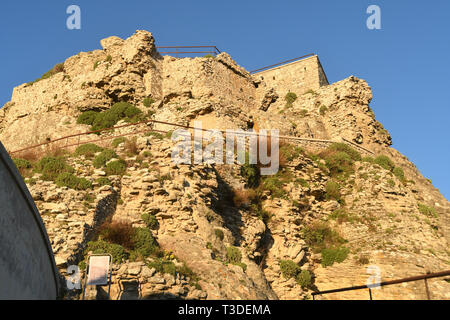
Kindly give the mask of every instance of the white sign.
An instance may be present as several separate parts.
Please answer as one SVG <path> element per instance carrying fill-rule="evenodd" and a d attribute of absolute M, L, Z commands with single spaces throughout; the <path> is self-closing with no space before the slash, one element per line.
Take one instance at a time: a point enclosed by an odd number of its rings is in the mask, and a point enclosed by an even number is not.
<path fill-rule="evenodd" d="M 110 263 L 110 256 L 90 256 L 87 285 L 108 285 L 108 279 Z"/>

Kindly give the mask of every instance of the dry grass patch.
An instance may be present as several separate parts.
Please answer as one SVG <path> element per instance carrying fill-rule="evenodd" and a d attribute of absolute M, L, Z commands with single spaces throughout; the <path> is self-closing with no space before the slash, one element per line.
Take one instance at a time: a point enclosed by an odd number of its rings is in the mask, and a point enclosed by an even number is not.
<path fill-rule="evenodd" d="M 132 249 L 134 245 L 133 240 L 134 229 L 130 223 L 121 221 L 115 221 L 113 222 L 107 222 L 100 226 L 99 233 L 103 239 L 109 242 L 113 243 L 118 244 L 128 249 Z"/>
<path fill-rule="evenodd" d="M 233 190 L 234 195 L 233 196 L 233 202 L 236 207 L 248 206 L 256 199 L 257 195 L 256 191 L 252 189 L 236 189 L 238 190 Z"/>
<path fill-rule="evenodd" d="M 140 152 L 139 151 L 137 144 L 137 139 L 138 138 L 134 137 L 131 139 L 127 139 L 124 146 L 126 153 L 130 155 L 136 155 Z"/>

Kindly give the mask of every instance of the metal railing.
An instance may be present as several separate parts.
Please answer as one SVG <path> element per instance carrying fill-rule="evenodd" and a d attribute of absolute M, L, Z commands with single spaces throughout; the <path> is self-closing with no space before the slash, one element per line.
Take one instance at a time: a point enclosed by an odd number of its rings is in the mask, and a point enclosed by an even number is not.
<path fill-rule="evenodd" d="M 84 132 L 70 135 L 47 141 L 46 142 L 30 146 L 17 150 L 9 152 L 11 155 L 44 146 L 47 146 L 61 141 L 66 140 L 66 144 L 58 148 L 63 149 L 83 144 L 97 142 L 125 136 L 153 131 L 164 133 L 168 133 L 165 131 L 157 130 L 153 128 L 149 128 L 145 130 L 131 132 L 119 135 L 108 136 L 95 140 L 85 141 L 81 141 L 81 136 L 100 133 L 106 131 L 140 125 L 159 124 L 167 125 L 187 129 L 198 129 L 191 126 L 156 120 L 149 120 L 133 123 L 126 124 L 98 130 Z M 280 140 L 288 140 L 301 142 L 320 143 L 334 143 L 337 141 L 309 138 L 277 135 Z M 243 133 L 239 131 L 230 131 L 231 133 L 242 134 L 249 136 L 254 135 L 259 136 L 260 134 L 256 132 L 249 132 Z M 76 143 L 69 144 L 69 138 L 79 138 Z M 201 128 L 200 130 L 207 132 L 214 132 L 215 130 Z M 364 150 L 373 154 L 373 152 L 363 147 Z M 218 130 L 224 134 L 228 131 L 222 130 Z M 349 140 L 343 139 L 344 143 Z"/>
<path fill-rule="evenodd" d="M 187 129 L 200 129 L 192 126 L 151 119 L 149 120 L 133 123 L 126 124 L 98 130 L 84 132 L 70 135 L 50 140 L 45 142 L 9 152 L 11 156 L 15 154 L 38 148 L 39 147 L 46 146 L 66 140 L 65 144 L 59 147 L 59 149 L 65 149 L 83 144 L 96 142 L 113 139 L 119 137 L 149 132 L 153 131 L 156 132 L 167 133 L 167 131 L 157 130 L 151 127 L 144 130 L 136 131 L 131 132 L 119 135 L 108 136 L 95 140 L 81 141 L 81 136 L 99 133 L 127 127 L 134 127 L 140 125 L 159 124 L 172 126 Z M 333 140 L 329 140 L 288 136 L 278 135 L 279 140 L 288 140 L 300 142 L 319 143 L 324 143 L 331 144 L 337 142 Z M 260 134 L 256 132 L 246 132 L 234 131 L 228 132 L 240 135 L 238 134 L 249 136 L 259 136 Z M 202 128 L 201 131 L 208 132 L 215 132 L 215 130 Z M 77 142 L 73 143 L 69 143 L 70 138 L 78 138 Z M 362 148 L 373 155 L 373 152 L 365 148 Z M 222 133 L 226 133 L 226 130 L 218 130 Z M 344 142 L 349 141 L 344 139 Z"/>
<path fill-rule="evenodd" d="M 315 55 L 314 53 L 312 53 L 299 57 L 287 60 L 274 64 L 264 67 L 254 70 L 250 71 L 251 74 L 255 73 L 268 69 L 286 64 L 292 62 L 298 61 Z"/>
<path fill-rule="evenodd" d="M 373 300 L 372 293 L 372 288 L 380 286 L 385 286 L 403 283 L 424 280 L 425 284 L 426 292 L 428 300 L 432 299 L 430 298 L 430 292 L 428 284 L 427 279 L 435 278 L 439 277 L 450 276 L 450 270 L 434 273 L 428 273 L 424 275 L 410 277 L 376 283 L 369 285 L 362 285 L 342 288 L 320 291 L 311 293 L 314 301 L 315 296 L 340 292 L 357 290 L 368 289 L 369 293 L 370 300 Z"/>
<path fill-rule="evenodd" d="M 214 56 L 221 53 L 221 51 L 215 46 L 158 46 L 155 48 L 160 49 L 172 49 L 172 51 L 163 51 L 158 53 L 163 54 L 175 54 L 176 57 L 178 57 L 178 54 L 210 54 L 214 55 Z M 186 49 L 199 49 L 204 51 L 186 51 Z"/>

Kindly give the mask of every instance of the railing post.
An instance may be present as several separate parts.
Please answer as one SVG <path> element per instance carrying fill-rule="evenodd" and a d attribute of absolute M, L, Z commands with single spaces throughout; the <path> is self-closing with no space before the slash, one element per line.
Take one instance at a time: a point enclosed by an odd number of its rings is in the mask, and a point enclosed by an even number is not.
<path fill-rule="evenodd" d="M 424 279 L 425 285 L 425 287 L 428 301 L 429 300 L 431 300 L 430 295 L 428 283 L 427 278 Z M 428 272 L 427 270 L 427 274 L 430 274 L 429 270 Z"/>

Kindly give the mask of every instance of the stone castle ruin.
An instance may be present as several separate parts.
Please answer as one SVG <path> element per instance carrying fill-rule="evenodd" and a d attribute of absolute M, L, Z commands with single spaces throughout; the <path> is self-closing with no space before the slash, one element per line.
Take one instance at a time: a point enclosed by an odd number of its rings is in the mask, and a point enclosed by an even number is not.
<path fill-rule="evenodd" d="M 309 90 L 316 90 L 323 86 L 330 85 L 319 59 L 318 55 L 312 55 L 303 59 L 295 61 L 252 74 L 263 81 L 269 86 L 274 88 L 280 96 L 284 96 L 289 92 L 293 92 L 299 95 L 306 93 Z"/>
<path fill-rule="evenodd" d="M 261 129 L 280 129 L 281 133 L 307 138 L 338 140 L 344 138 L 370 148 L 375 144 L 390 145 L 390 137 L 375 120 L 368 105 L 372 97 L 369 86 L 363 81 L 352 77 L 330 86 L 317 55 L 253 74 L 240 67 L 226 52 L 213 57 L 181 58 L 159 55 L 151 32 L 139 31 L 126 40 L 114 36 L 100 41 L 103 49 L 89 52 L 81 52 L 65 61 L 61 70 L 50 77 L 14 88 L 12 98 L 0 111 L 0 137 L 8 150 L 12 150 L 47 141 L 73 133 L 88 131 L 85 126 L 76 123 L 76 118 L 83 112 L 90 110 L 105 110 L 118 101 L 130 102 L 145 111 L 144 98 L 153 98 L 154 119 L 188 124 L 195 120 L 203 120 L 205 127 L 222 129 L 245 128 L 251 117 Z M 289 108 L 285 108 L 285 97 L 288 92 L 294 92 L 298 98 Z M 336 110 L 350 107 L 348 115 Z M 352 98 L 351 106 L 343 98 L 347 96 Z M 160 124 L 157 129 L 170 129 Z M 340 117 L 326 117 L 334 113 Z M 329 110 L 327 115 L 322 114 L 325 109 Z"/>

